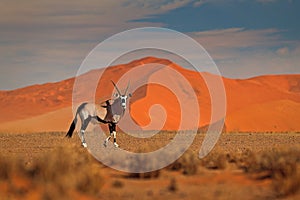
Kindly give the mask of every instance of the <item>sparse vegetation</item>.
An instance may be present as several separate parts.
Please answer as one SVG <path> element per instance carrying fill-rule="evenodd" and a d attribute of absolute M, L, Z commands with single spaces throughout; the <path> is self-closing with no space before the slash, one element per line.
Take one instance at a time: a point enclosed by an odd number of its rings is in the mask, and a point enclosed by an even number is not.
<path fill-rule="evenodd" d="M 148 179 L 155 178 L 159 177 L 160 173 L 160 170 L 157 170 L 149 172 L 137 173 L 129 173 L 128 176 L 129 178 L 133 178 Z"/>
<path fill-rule="evenodd" d="M 160 160 L 156 159 L 151 162 L 148 161 L 145 156 L 141 156 L 138 158 L 133 162 L 131 162 L 129 168 L 134 171 L 138 171 L 143 165 L 146 169 L 147 168 L 151 169 L 151 166 L 156 166 L 157 162 Z M 128 177 L 131 178 L 148 179 L 155 178 L 159 177 L 160 173 L 161 170 L 159 169 L 157 170 L 146 172 L 138 173 L 134 173 L 134 172 L 128 174 Z M 145 145 L 143 146 L 138 148 L 137 152 L 139 153 L 150 152 L 154 148 L 147 145 Z"/>
<path fill-rule="evenodd" d="M 208 169 L 215 169 L 224 170 L 227 166 L 228 161 L 227 156 L 223 153 L 219 151 L 213 151 L 204 158 L 201 161 L 201 165 L 207 168 Z"/>
<path fill-rule="evenodd" d="M 8 158 L 6 158 L 0 155 L 0 180 L 4 180 L 5 181 L 9 179 L 11 174 L 11 170 L 13 161 Z"/>
<path fill-rule="evenodd" d="M 112 186 L 115 188 L 120 188 L 124 187 L 124 183 L 123 182 L 119 180 L 116 180 L 112 182 Z"/>
<path fill-rule="evenodd" d="M 167 167 L 167 169 L 177 171 L 182 171 L 183 174 L 188 175 L 193 175 L 197 173 L 199 165 L 199 159 L 195 153 L 191 151 L 187 151 L 177 160 L 173 163 Z"/>
<path fill-rule="evenodd" d="M 4 141 L 0 149 L 0 199 L 43 199 L 47 200 L 56 199 L 138 199 L 149 198 L 160 199 L 171 198 L 177 199 L 198 197 L 205 199 L 240 199 L 241 195 L 246 195 L 251 199 L 274 199 L 284 197 L 298 199 L 300 195 L 300 168 L 300 136 L 296 134 L 289 135 L 285 134 L 242 134 L 222 135 L 215 148 L 204 159 L 199 159 L 198 155 L 199 147 L 203 138 L 201 135 L 197 135 L 194 144 L 176 161 L 165 169 L 144 173 L 129 173 L 119 172 L 103 166 L 90 155 L 87 150 L 81 147 L 79 139 L 75 137 L 70 140 L 65 140 L 61 134 L 39 133 L 41 134 L 17 135 L 0 135 L 0 141 Z M 167 132 L 150 139 L 146 144 L 141 145 L 138 139 L 129 140 L 128 136 L 119 135 L 119 141 L 122 146 L 133 152 L 150 152 L 158 149 L 173 138 L 175 133 Z M 141 156 L 136 162 L 132 162 L 130 167 L 134 168 L 138 171 L 139 167 L 147 161 Z M 149 167 L 164 159 L 166 155 L 160 155 L 159 159 L 149 162 Z M 124 159 L 124 166 L 129 166 L 129 161 Z M 5 143 L 8 137 L 10 143 Z"/>
<path fill-rule="evenodd" d="M 168 187 L 168 190 L 172 192 L 176 192 L 178 189 L 178 187 L 176 179 L 174 177 L 170 179 L 170 183 Z"/>
<path fill-rule="evenodd" d="M 3 182 L 7 184 L 8 192 L 11 193 L 13 198 L 17 198 L 29 196 L 35 189 L 41 191 L 40 199 L 58 199 L 71 198 L 74 193 L 90 195 L 97 195 L 100 191 L 101 188 L 104 183 L 99 168 L 99 164 L 96 164 L 92 157 L 87 153 L 71 145 L 59 148 L 58 148 L 42 156 L 40 156 L 30 163 L 22 159 L 18 159 L 13 161 L 10 159 L 5 157 L 1 158 L 0 173 L 0 182 Z"/>
<path fill-rule="evenodd" d="M 278 163 L 279 165 L 277 169 L 273 171 L 273 179 L 272 186 L 277 196 L 287 196 L 296 193 L 300 188 L 300 177 L 299 166 L 295 163 L 290 163 L 286 160 L 283 159 Z"/>
<path fill-rule="evenodd" d="M 300 188 L 300 174 L 299 170 L 300 160 L 300 151 L 296 149 L 274 149 L 273 151 L 269 151 L 260 153 L 255 156 L 251 153 L 250 156 L 251 162 L 247 163 L 245 170 L 246 172 L 259 174 L 258 178 L 272 178 L 272 185 L 274 192 L 276 196 L 287 196 L 296 193 Z"/>

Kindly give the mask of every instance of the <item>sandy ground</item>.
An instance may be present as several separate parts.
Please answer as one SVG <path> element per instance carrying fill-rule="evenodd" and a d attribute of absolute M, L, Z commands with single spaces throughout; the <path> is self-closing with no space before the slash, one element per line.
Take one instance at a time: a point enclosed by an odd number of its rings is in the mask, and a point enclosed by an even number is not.
<path fill-rule="evenodd" d="M 161 170 L 160 174 L 157 178 L 145 179 L 129 178 L 127 173 L 114 170 L 99 163 L 99 169 L 103 176 L 104 184 L 99 190 L 99 195 L 95 197 L 91 196 L 76 196 L 77 199 L 184 199 L 276 199 L 277 197 L 271 186 L 272 180 L 269 178 L 257 179 L 255 175 L 246 173 L 230 162 L 224 169 L 208 169 L 199 165 L 197 173 L 192 175 L 185 175 L 178 171 L 172 171 L 165 169 Z M 77 135 L 71 139 L 65 138 L 63 132 L 55 132 L 51 133 L 12 134 L 0 133 L 0 153 L 2 157 L 21 158 L 30 163 L 43 156 L 44 157 L 51 154 L 54 149 L 61 147 L 69 143 L 73 144 L 78 148 L 82 149 Z M 266 152 L 275 149 L 299 148 L 300 140 L 300 134 L 296 133 L 235 133 L 231 134 L 223 134 L 217 143 L 212 153 L 216 152 L 229 155 L 248 150 L 254 153 Z M 139 139 L 120 133 L 118 136 L 118 142 L 123 149 L 130 151 L 138 151 L 142 145 L 147 143 L 152 146 L 163 146 L 175 137 L 175 133 L 169 132 L 163 132 L 149 139 Z M 198 134 L 190 148 L 190 151 L 197 153 L 205 135 Z M 283 197 L 282 199 L 300 199 L 300 192 Z M 5 194 L 1 193 L 5 184 L 0 182 L 0 194 L 4 195 L 0 199 L 6 199 Z M 176 189 L 169 189 L 173 185 Z"/>

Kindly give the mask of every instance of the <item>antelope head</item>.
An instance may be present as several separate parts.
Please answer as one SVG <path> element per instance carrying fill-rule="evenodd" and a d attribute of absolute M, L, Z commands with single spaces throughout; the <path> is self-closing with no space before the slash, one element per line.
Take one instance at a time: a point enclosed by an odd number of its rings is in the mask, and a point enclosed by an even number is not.
<path fill-rule="evenodd" d="M 127 96 L 127 94 L 130 84 L 128 81 L 128 84 L 125 90 L 124 94 L 122 94 L 116 84 L 112 81 L 113 84 L 117 92 L 115 96 L 116 100 L 117 99 L 119 98 L 121 103 L 122 108 L 125 109 L 126 109 L 127 101 L 128 97 L 129 97 L 133 96 L 129 93 Z"/>

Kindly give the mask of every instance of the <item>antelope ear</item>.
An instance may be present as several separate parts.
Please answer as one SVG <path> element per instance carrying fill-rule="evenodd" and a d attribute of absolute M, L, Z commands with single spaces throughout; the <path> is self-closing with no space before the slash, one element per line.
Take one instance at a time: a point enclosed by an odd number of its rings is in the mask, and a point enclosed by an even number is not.
<path fill-rule="evenodd" d="M 130 93 L 127 95 L 130 97 L 132 97 L 132 94 Z"/>
<path fill-rule="evenodd" d="M 118 92 L 117 94 L 116 92 L 114 95 L 115 98 L 118 98 L 119 96 Z"/>

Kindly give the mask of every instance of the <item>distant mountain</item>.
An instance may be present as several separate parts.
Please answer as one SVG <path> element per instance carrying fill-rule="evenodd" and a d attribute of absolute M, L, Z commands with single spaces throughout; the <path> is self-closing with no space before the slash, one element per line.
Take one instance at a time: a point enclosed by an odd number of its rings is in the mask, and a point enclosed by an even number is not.
<path fill-rule="evenodd" d="M 177 72 L 187 80 L 196 95 L 200 112 L 200 119 L 191 119 L 191 125 L 195 120 L 199 120 L 198 127 L 205 128 L 210 123 L 211 111 L 211 101 L 209 91 L 204 79 L 217 78 L 217 76 L 207 73 L 200 73 L 186 69 L 166 59 L 147 57 L 129 63 L 110 67 L 106 69 L 93 70 L 78 77 L 84 84 L 78 86 L 73 95 L 81 95 L 82 101 L 93 98 L 95 94 L 88 89 L 98 82 L 95 98 L 97 103 L 111 96 L 113 88 L 110 80 L 118 81 L 125 74 L 133 69 L 140 70 L 133 75 L 128 75 L 131 82 L 131 88 L 143 82 L 154 82 L 158 80 L 171 84 L 176 93 L 166 87 L 153 83 L 141 86 L 134 91 L 130 104 L 130 113 L 135 122 L 146 129 L 159 129 L 161 125 L 165 130 L 174 130 L 178 129 L 181 119 L 180 100 L 186 105 L 192 105 L 185 108 L 191 113 L 195 108 L 187 92 L 188 88 L 175 77 L 167 74 L 170 68 Z M 225 123 L 226 132 L 248 131 L 253 132 L 265 132 L 300 131 L 300 75 L 269 75 L 245 79 L 230 79 L 221 77 L 224 83 L 227 99 L 227 109 Z M 0 131 L 19 132 L 46 131 L 66 131 L 73 117 L 72 112 L 72 96 L 75 79 L 71 78 L 60 82 L 35 85 L 10 91 L 0 91 Z M 163 113 L 155 112 L 150 119 L 149 110 L 155 104 L 159 104 L 165 109 Z M 168 117 L 163 125 L 160 117 L 164 114 Z M 162 66 L 151 70 L 145 65 Z M 124 89 L 127 85 L 121 85 L 119 89 Z M 178 95 L 181 99 L 177 99 Z"/>

